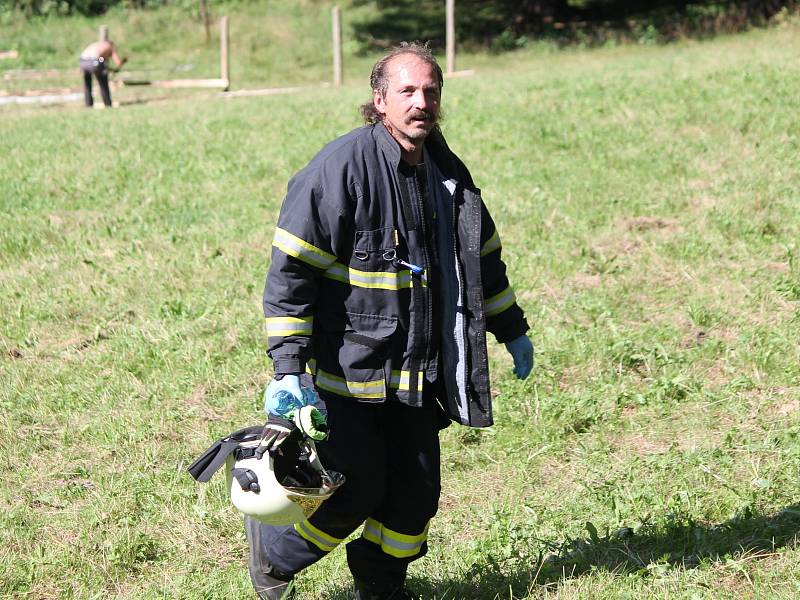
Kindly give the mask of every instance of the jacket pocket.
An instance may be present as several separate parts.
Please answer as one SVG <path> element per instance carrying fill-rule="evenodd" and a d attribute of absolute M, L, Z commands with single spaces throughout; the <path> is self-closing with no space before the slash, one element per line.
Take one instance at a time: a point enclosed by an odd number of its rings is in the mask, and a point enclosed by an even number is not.
<path fill-rule="evenodd" d="M 362 271 L 387 271 L 391 265 L 395 255 L 397 243 L 394 228 L 388 227 L 379 229 L 356 231 L 355 236 L 352 257 L 349 266 Z"/>
<path fill-rule="evenodd" d="M 375 401 L 386 399 L 386 366 L 391 346 L 391 339 L 397 328 L 397 318 L 384 316 L 348 312 L 341 316 L 322 319 L 318 330 L 314 336 L 316 361 L 315 384 L 318 388 L 337 395 Z"/>

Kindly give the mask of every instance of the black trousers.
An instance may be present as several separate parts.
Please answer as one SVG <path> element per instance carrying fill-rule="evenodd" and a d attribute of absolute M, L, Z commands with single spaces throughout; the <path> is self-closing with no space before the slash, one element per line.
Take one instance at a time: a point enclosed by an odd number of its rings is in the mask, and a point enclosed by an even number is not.
<path fill-rule="evenodd" d="M 104 105 L 108 107 L 112 105 L 109 85 L 107 68 L 104 62 L 94 59 L 80 59 L 80 67 L 83 73 L 84 85 L 84 97 L 86 106 L 93 107 L 92 78 L 93 75 L 97 79 Z"/>
<path fill-rule="evenodd" d="M 330 440 L 316 444 L 320 458 L 327 469 L 339 471 L 345 475 L 346 483 L 307 520 L 294 526 L 278 527 L 262 525 L 262 538 L 268 560 L 276 570 L 291 576 L 325 556 L 364 523 L 362 535 L 346 545 L 348 565 L 354 578 L 379 585 L 395 586 L 403 583 L 409 563 L 427 553 L 427 525 L 437 511 L 440 492 L 440 459 L 439 430 L 442 425 L 441 414 L 432 392 L 426 389 L 424 407 L 410 407 L 397 402 L 367 403 L 336 397 L 324 398 L 331 432 Z"/>

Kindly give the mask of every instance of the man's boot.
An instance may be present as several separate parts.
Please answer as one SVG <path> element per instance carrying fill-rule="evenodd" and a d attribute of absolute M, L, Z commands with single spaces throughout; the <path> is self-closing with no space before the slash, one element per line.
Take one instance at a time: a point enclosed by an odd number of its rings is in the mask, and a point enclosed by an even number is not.
<path fill-rule="evenodd" d="M 244 520 L 246 534 L 249 546 L 249 553 L 248 568 L 252 583 L 257 594 L 262 600 L 291 600 L 294 596 L 294 583 L 291 576 L 276 571 L 266 558 L 261 540 L 261 529 L 259 521 L 245 515 Z"/>
<path fill-rule="evenodd" d="M 355 579 L 354 581 L 355 593 L 355 600 L 414 600 L 415 598 L 404 585 L 389 585 Z"/>

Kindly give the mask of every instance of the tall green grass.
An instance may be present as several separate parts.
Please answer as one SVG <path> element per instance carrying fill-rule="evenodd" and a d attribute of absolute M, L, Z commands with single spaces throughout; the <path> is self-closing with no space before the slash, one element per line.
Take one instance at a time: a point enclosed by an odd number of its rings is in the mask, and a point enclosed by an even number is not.
<path fill-rule="evenodd" d="M 452 426 L 443 433 L 443 493 L 440 514 L 432 523 L 430 555 L 412 566 L 410 584 L 425 598 L 793 598 L 799 593 L 800 429 L 798 201 L 798 127 L 794 107 L 800 76 L 798 26 L 706 42 L 545 54 L 524 52 L 481 62 L 476 76 L 446 81 L 444 134 L 470 167 L 498 224 L 512 280 L 532 325 L 538 365 L 528 382 L 515 381 L 503 347 L 490 346 L 497 426 L 481 431 Z M 274 223 L 287 180 L 326 142 L 358 125 L 356 106 L 366 95 L 367 68 L 347 86 L 291 96 L 203 101 L 195 99 L 111 111 L 29 110 L 4 113 L 0 126 L 0 470 L 0 596 L 16 598 L 224 598 L 250 595 L 243 530 L 223 491 L 222 478 L 198 487 L 184 469 L 215 437 L 260 420 L 259 395 L 269 377 L 259 303 Z M 299 577 L 301 598 L 348 598 L 350 582 L 341 549 Z"/>

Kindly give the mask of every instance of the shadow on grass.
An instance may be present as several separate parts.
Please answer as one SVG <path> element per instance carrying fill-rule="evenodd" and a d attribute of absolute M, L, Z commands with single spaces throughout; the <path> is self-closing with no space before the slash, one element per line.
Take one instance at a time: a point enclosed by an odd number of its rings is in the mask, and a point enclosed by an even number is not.
<path fill-rule="evenodd" d="M 644 577 L 672 567 L 695 568 L 707 562 L 737 558 L 759 559 L 771 555 L 778 549 L 795 545 L 800 541 L 800 504 L 794 504 L 770 516 L 746 510 L 729 521 L 709 527 L 689 521 L 673 522 L 658 526 L 646 526 L 636 533 L 626 529 L 600 535 L 587 523 L 590 538 L 574 540 L 561 544 L 529 538 L 529 547 L 518 547 L 518 556 L 500 561 L 488 553 L 464 574 L 437 582 L 412 578 L 408 585 L 424 600 L 459 600 L 463 599 L 486 600 L 501 598 L 524 598 L 537 588 L 555 588 L 562 580 L 578 577 L 585 573 L 598 570 L 621 575 L 640 574 Z M 339 589 L 327 598 L 341 600 L 352 597 L 349 589 Z"/>
<path fill-rule="evenodd" d="M 507 575 L 499 575 L 488 568 L 477 570 L 465 588 L 455 589 L 455 598 L 494 598 L 500 595 L 507 598 L 510 590 L 517 596 L 524 596 L 537 586 L 556 586 L 562 579 L 578 577 L 587 572 L 598 570 L 619 574 L 639 573 L 645 576 L 671 566 L 695 568 L 704 563 L 734 557 L 749 557 L 753 559 L 769 555 L 779 548 L 795 545 L 800 537 L 800 504 L 795 504 L 771 515 L 758 514 L 748 509 L 726 522 L 709 527 L 687 520 L 669 522 L 665 525 L 644 527 L 637 532 L 627 529 L 599 536 L 592 525 L 586 524 L 591 537 L 566 542 L 554 553 L 544 558 L 540 556 L 531 566 L 519 565 Z M 553 548 L 555 544 L 544 542 L 542 546 Z"/>

